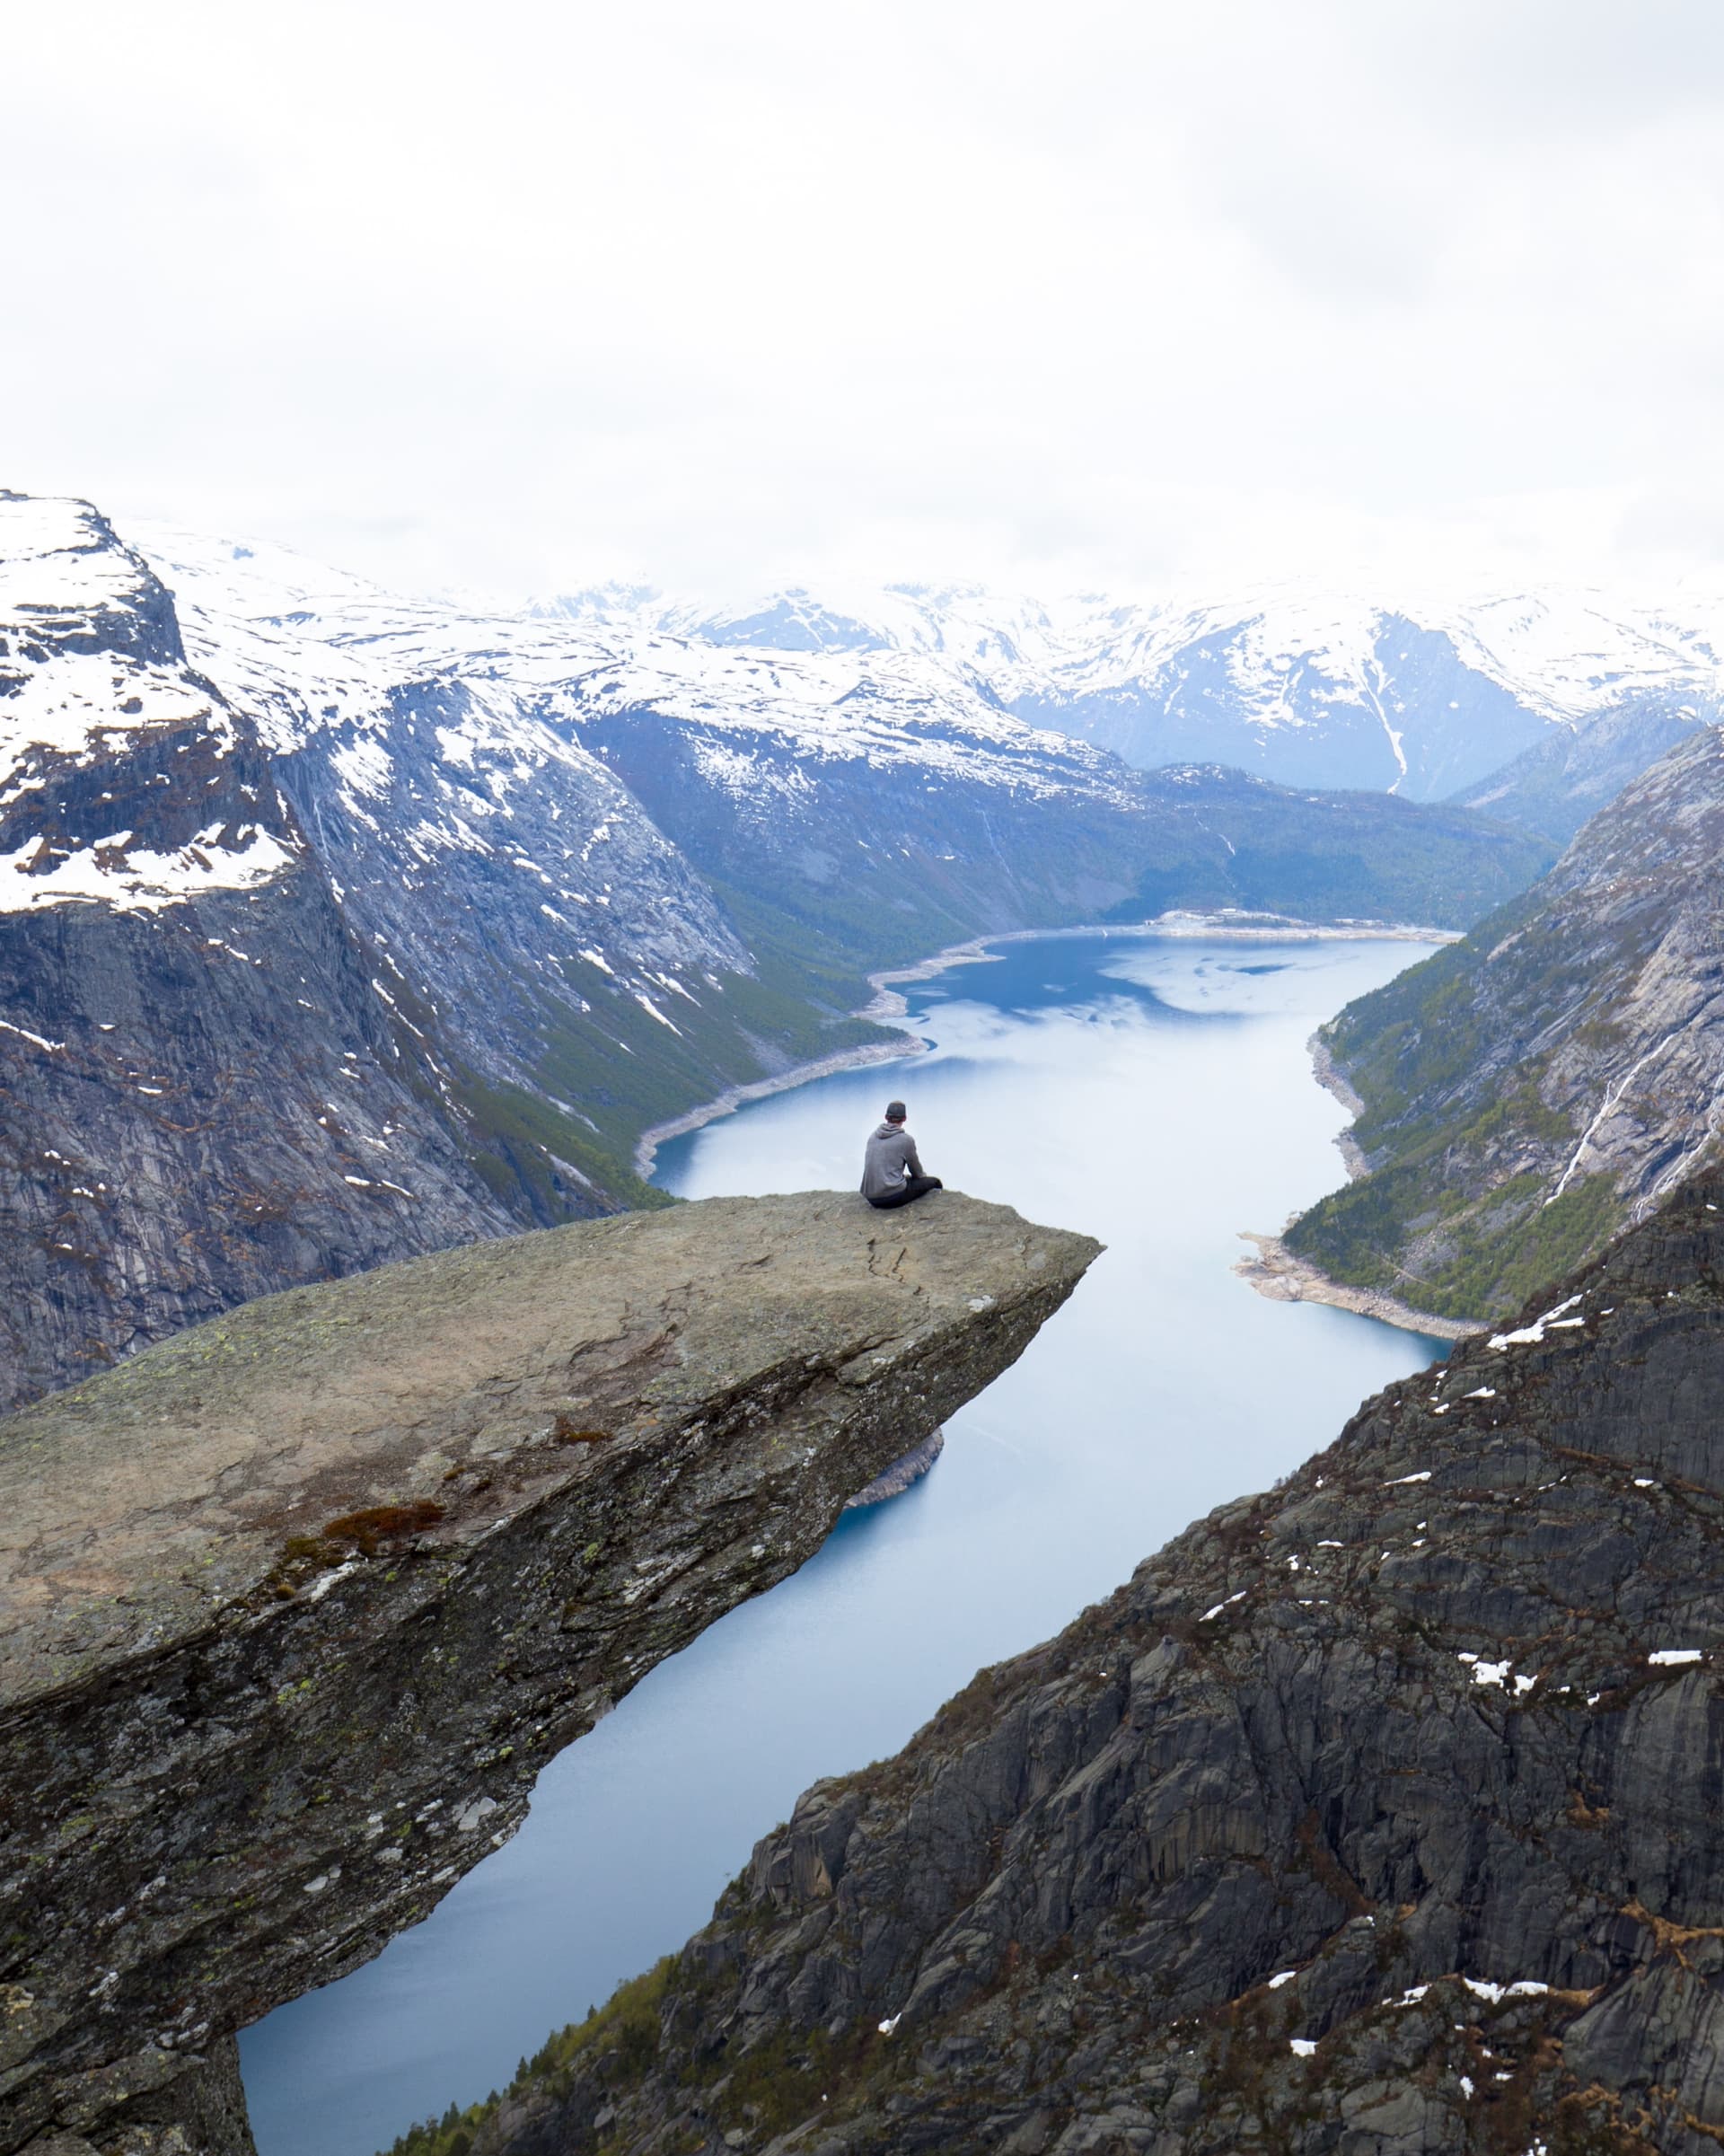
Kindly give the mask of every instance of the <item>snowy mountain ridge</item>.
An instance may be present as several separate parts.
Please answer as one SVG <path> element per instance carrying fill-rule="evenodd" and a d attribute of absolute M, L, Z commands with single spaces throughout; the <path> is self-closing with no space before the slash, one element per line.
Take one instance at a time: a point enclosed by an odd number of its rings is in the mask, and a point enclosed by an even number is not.
<path fill-rule="evenodd" d="M 1394 616 L 1450 637 L 1469 664 L 1555 718 L 1580 721 L 1623 694 L 1693 688 L 1715 696 L 1724 659 L 1724 615 L 1710 594 L 1656 609 L 1599 591 L 1551 587 L 1464 598 L 1359 593 L 1290 577 L 1236 592 L 1176 594 L 1160 602 L 1134 602 L 1094 593 L 1048 602 L 989 592 L 984 586 L 891 586 L 818 602 L 802 591 L 775 594 L 756 607 L 713 612 L 658 600 L 637 601 L 637 611 L 677 631 L 722 643 L 765 643 L 778 623 L 815 637 L 946 655 L 989 681 L 1005 700 L 1055 687 L 1069 694 L 1094 694 L 1148 680 L 1192 645 L 1229 636 L 1249 624 L 1235 680 L 1242 694 L 1259 700 L 1267 723 L 1286 722 L 1277 705 L 1288 675 L 1302 659 L 1360 689 L 1369 684 L 1377 629 Z"/>
<path fill-rule="evenodd" d="M 624 709 L 647 708 L 732 735 L 730 749 L 708 756 L 715 774 L 729 770 L 744 785 L 763 745 L 816 761 L 862 755 L 979 784 L 1044 793 L 1066 786 L 1118 796 L 1118 767 L 1086 747 L 1058 743 L 1004 709 L 960 669 L 926 664 L 916 652 L 886 646 L 793 651 L 722 646 L 638 615 L 481 614 L 445 602 L 402 598 L 271 547 L 144 526 L 141 543 L 174 597 L 191 652 L 257 719 L 275 753 L 291 753 L 324 728 L 373 733 L 386 724 L 391 697 L 409 682 L 458 678 L 472 700 L 466 728 L 439 735 L 444 753 L 456 761 L 509 744 L 544 744 L 543 719 L 565 730 Z"/>
<path fill-rule="evenodd" d="M 752 605 L 714 608 L 637 585 L 611 585 L 509 611 L 489 604 L 400 596 L 265 543 L 139 526 L 137 542 L 174 593 L 194 656 L 254 706 L 273 745 L 286 748 L 283 727 L 368 722 L 402 680 L 455 673 L 471 683 L 506 680 L 516 695 L 555 692 L 559 718 L 644 705 L 703 723 L 721 712 L 740 735 L 770 735 L 809 756 L 869 752 L 963 765 L 986 783 L 994 750 L 1017 761 L 1025 724 L 1113 751 L 1143 769 L 1192 761 L 1233 763 L 1283 783 L 1368 786 L 1432 799 L 1475 784 L 1544 736 L 1628 706 L 1658 705 L 1701 720 L 1724 708 L 1724 605 L 1708 591 L 1676 591 L 1664 605 L 1580 587 L 1406 598 L 1289 578 L 1217 594 L 1182 590 L 1153 602 L 1083 594 L 1049 602 L 969 585 L 787 589 Z"/>
<path fill-rule="evenodd" d="M 594 945 L 610 964 L 690 963 L 685 935 L 666 936 L 656 906 L 633 920 L 613 877 L 586 873 L 609 842 L 618 783 L 582 732 L 641 710 L 683 727 L 704 779 L 744 810 L 796 802 L 820 764 L 849 761 L 1035 799 L 1070 795 L 1121 805 L 1129 788 L 1109 750 L 1142 767 L 1220 762 L 1295 785 L 1373 787 L 1421 799 L 1474 785 L 1533 744 L 1628 704 L 1655 704 L 1687 719 L 1718 715 L 1720 669 L 1702 595 L 1656 613 L 1596 594 L 1545 592 L 1398 611 L 1292 580 L 1232 598 L 1121 603 L 1095 594 L 1049 603 L 965 585 L 782 593 L 757 609 L 704 610 L 638 586 L 612 585 L 510 613 L 403 595 L 268 543 L 140 525 L 130 546 L 100 539 L 81 505 L 0 496 L 0 616 L 40 658 L 0 704 L 0 804 L 40 781 L 43 763 L 126 722 L 141 730 L 197 716 L 217 749 L 242 715 L 274 759 L 324 761 L 337 806 L 394 853 L 405 889 L 434 859 L 465 851 L 541 879 L 547 904 L 606 914 Z M 268 876 L 297 849 L 289 829 L 188 824 L 166 855 L 120 828 L 27 876 L 0 874 L 0 908 L 77 893 L 144 905 L 210 880 L 235 889 Z M 553 770 L 592 802 L 588 827 L 523 847 L 513 821 Z M 460 691 L 422 721 L 402 716 L 402 699 L 432 681 Z M 93 648 L 96 620 L 145 623 L 117 650 Z M 136 603 L 153 569 L 173 596 L 166 611 Z M 402 753 L 418 772 L 386 814 Z M 715 918 L 701 943 L 738 957 Z"/>
<path fill-rule="evenodd" d="M 89 843 L 54 849 L 34 806 L 68 762 L 155 742 L 180 754 L 194 735 L 217 761 L 230 759 L 240 742 L 234 716 L 212 685 L 189 667 L 171 608 L 163 607 L 146 565 L 82 504 L 0 494 L 0 834 L 13 831 L 21 841 L 9 850 L 0 836 L 0 913 L 94 898 L 123 910 L 155 909 L 197 891 L 242 890 L 274 878 L 303 852 L 295 834 L 268 810 L 256 786 L 244 793 L 259 807 L 256 818 L 208 819 L 163 772 L 154 781 L 176 799 L 166 819 L 153 814 L 149 836 L 117 819 Z M 205 788 L 220 787 L 212 770 Z"/>
<path fill-rule="evenodd" d="M 755 604 L 711 609 L 633 586 L 607 586 L 535 604 L 534 613 L 596 627 L 670 632 L 724 647 L 906 653 L 950 667 L 1019 715 L 1095 740 L 1143 766 L 1201 755 L 1207 731 L 1214 756 L 1295 784 L 1303 762 L 1317 783 L 1377 784 L 1425 796 L 1478 780 L 1552 726 L 1574 726 L 1630 703 L 1685 706 L 1696 719 L 1717 714 L 1724 673 L 1724 611 L 1715 595 L 1694 588 L 1657 605 L 1604 592 L 1552 587 L 1464 597 L 1346 591 L 1292 578 L 1219 594 L 1186 590 L 1151 603 L 1089 593 L 1048 603 L 971 585 L 787 589 Z M 1431 732 L 1474 737 L 1421 760 L 1407 740 Z M 1352 734 L 1351 755 L 1324 755 L 1324 736 Z"/>

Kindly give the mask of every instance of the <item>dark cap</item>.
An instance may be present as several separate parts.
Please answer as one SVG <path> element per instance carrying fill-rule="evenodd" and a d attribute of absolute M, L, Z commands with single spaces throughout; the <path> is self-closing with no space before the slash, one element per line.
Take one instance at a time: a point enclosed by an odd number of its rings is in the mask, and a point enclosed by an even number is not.
<path fill-rule="evenodd" d="M 884 1111 L 884 1120 L 893 1122 L 901 1122 L 906 1120 L 907 1111 L 904 1104 L 901 1100 L 889 1102 Z"/>

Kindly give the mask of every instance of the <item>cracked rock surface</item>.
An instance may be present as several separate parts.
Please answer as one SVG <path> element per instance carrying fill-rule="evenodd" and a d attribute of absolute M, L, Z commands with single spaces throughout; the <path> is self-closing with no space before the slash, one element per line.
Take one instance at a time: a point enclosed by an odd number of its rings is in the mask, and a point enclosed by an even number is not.
<path fill-rule="evenodd" d="M 666 1656 L 739 1601 L 782 1580 L 819 1546 L 846 1500 L 1007 1368 L 1069 1293 L 1100 1246 L 949 1192 L 888 1217 L 846 1194 L 704 1201 L 484 1244 L 251 1303 L 0 1423 L 0 2150 L 227 2152 L 250 2147 L 233 2071 L 232 2032 L 369 1958 L 521 1823 L 538 1769 Z"/>
<path fill-rule="evenodd" d="M 472 2156 L 627 2156 L 747 2148 L 781 2156 L 869 2156 L 918 2150 L 1159 2156 L 1425 2156 L 1429 2153 L 1710 2156 L 1724 2140 L 1724 1184 L 1703 1178 L 1499 1335 L 1466 1339 L 1447 1363 L 1386 1389 L 1281 1488 L 1213 1512 L 1046 1646 L 982 1673 L 893 1759 L 811 1790 L 721 1900 L 713 1920 L 629 2007 L 566 2032 L 479 2125 Z"/>

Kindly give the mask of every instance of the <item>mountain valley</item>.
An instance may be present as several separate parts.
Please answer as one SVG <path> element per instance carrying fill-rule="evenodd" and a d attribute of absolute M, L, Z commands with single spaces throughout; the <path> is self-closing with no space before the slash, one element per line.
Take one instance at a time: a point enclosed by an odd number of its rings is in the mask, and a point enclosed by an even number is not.
<path fill-rule="evenodd" d="M 796 6 L 92 4 L 9 18 L 0 156 L 14 242 L 0 384 L 0 2156 L 1724 2156 L 1724 4 Z"/>
<path fill-rule="evenodd" d="M 1719 732 L 1701 721 L 1705 651 L 1676 637 L 1655 686 L 1590 680 L 1584 715 L 1474 668 L 1454 636 L 1370 616 L 1349 704 L 1333 667 L 1273 666 L 1279 705 L 1241 695 L 1242 642 L 1218 624 L 1173 650 L 1161 745 L 1226 747 L 1239 762 L 1123 761 L 1072 691 L 1058 733 L 1005 638 L 983 669 L 823 614 L 698 626 L 576 608 L 506 615 L 391 595 L 267 549 L 157 532 L 133 546 L 88 506 L 0 496 L 5 772 L 0 793 L 0 1052 L 16 1215 L 5 1400 L 102 1449 L 108 1407 L 276 1322 L 270 1291 L 318 1281 L 369 1312 L 393 1258 L 430 1254 L 432 1299 L 515 1262 L 512 1233 L 663 1206 L 634 1166 L 650 1127 L 805 1062 L 903 1049 L 866 1011 L 870 973 L 976 936 L 1195 911 L 1336 925 L 1389 920 L 1466 932 L 1325 1028 L 1324 1052 L 1365 1103 L 1352 1138 L 1370 1172 L 1289 1231 L 1302 1254 L 1461 1316 L 1511 1313 L 1635 1219 L 1625 1242 L 1435 1372 L 1393 1387 L 1276 1492 L 1203 1520 L 1050 1645 L 982 1674 L 894 1760 L 811 1791 L 688 1949 L 548 2045 L 504 2096 L 407 2136 L 400 2156 L 997 2147 L 1005 2152 L 1478 2150 L 1556 2121 L 1564 2156 L 1697 2155 L 1724 2113 L 1706 2071 L 1714 1881 L 1706 1747 L 1719 1467 L 1689 1404 L 1707 1386 L 1722 1294 L 1709 1159 Z M 374 1950 L 397 1917 L 295 1932 L 285 1911 L 349 1870 L 344 1798 L 223 1977 L 221 2044 L 194 2023 L 198 1984 L 173 1992 L 196 2074 L 137 2019 L 164 1989 L 130 1925 L 126 2023 L 31 2020 L 31 2113 L 164 2156 L 188 2131 L 242 2151 L 228 2031 Z M 375 1556 L 444 1566 L 451 1496 L 384 1437 L 373 1484 L 212 1621 L 271 1640 Z M 464 1745 L 515 1821 L 533 1777 L 495 1742 L 522 1654 L 486 1637 Z M 796 1531 L 796 1550 L 934 1413 L 920 1394 L 880 1422 Z M 557 1634 L 655 1588 L 614 1520 L 606 1582 L 558 1604 Z M 190 1886 L 152 1920 L 175 1970 L 207 1923 Z M 455 1874 L 432 1831 L 396 1886 L 433 1899 Z M 282 1806 L 303 1780 L 295 1725 L 264 1716 Z M 667 1213 L 664 1245 L 729 1266 L 693 1207 Z M 662 1334 L 646 1327 L 639 1430 L 658 1442 Z M 83 1941 L 56 1917 L 54 1998 L 84 1983 Z M 991 1363 L 1009 1357 L 1088 1262 L 1078 1249 Z M 388 1688 L 409 1703 L 430 1676 L 391 1631 Z M 191 1425 L 228 1397 L 213 1363 L 171 1414 Z M 387 1807 L 405 1768 L 380 1754 L 365 1801 Z M 352 1732 L 312 1718 L 323 1778 Z M 726 1590 L 752 1594 L 797 1560 L 784 1552 Z M 189 1759 L 207 1725 L 189 1708 L 176 1742 Z M 835 1383 L 864 1384 L 859 1338 Z"/>
<path fill-rule="evenodd" d="M 4 703 L 0 938 L 6 1135 L 21 1227 L 9 1263 L 13 1332 L 0 1400 L 16 1404 L 249 1296 L 477 1236 L 660 1201 L 633 1167 L 642 1132 L 725 1092 L 814 1060 L 902 1047 L 867 1017 L 868 973 L 979 934 L 1209 907 L 1465 927 L 1527 883 L 1549 858 L 1549 841 L 1457 809 L 1377 795 L 1297 792 L 1212 766 L 1140 774 L 1103 751 L 1026 726 L 966 682 L 906 655 L 778 654 L 401 599 L 269 549 L 155 532 L 140 553 L 86 505 L 0 496 Z"/>

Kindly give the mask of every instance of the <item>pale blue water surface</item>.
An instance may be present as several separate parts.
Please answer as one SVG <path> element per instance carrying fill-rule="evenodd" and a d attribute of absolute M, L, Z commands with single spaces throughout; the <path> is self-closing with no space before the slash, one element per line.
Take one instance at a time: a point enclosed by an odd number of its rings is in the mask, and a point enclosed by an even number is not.
<path fill-rule="evenodd" d="M 1117 930 L 1008 944 L 909 990 L 926 1055 L 823 1078 L 749 1106 L 662 1150 L 657 1179 L 685 1196 L 855 1186 L 862 1140 L 892 1093 L 904 1096 L 927 1166 L 953 1186 L 1104 1239 L 1108 1252 L 1017 1365 L 951 1421 L 945 1456 L 912 1492 L 847 1519 L 798 1575 L 732 1615 L 647 1677 L 614 1713 L 546 1769 L 524 1829 L 367 1967 L 275 2013 L 242 2040 L 246 2082 L 260 2156 L 372 2156 L 413 2121 L 506 2084 L 520 2057 L 698 1928 L 752 1846 L 813 1780 L 892 1752 L 980 1667 L 1049 1636 L 1200 1513 L 1276 1479 L 1333 1438 L 1363 1395 L 1444 1352 L 1443 1344 L 1323 1307 L 1268 1302 L 1230 1272 L 1241 1229 L 1269 1230 L 1340 1181 L 1341 1108 L 1313 1081 L 1305 1044 L 1315 1024 L 1426 954 L 1406 941 L 1169 941 Z"/>

